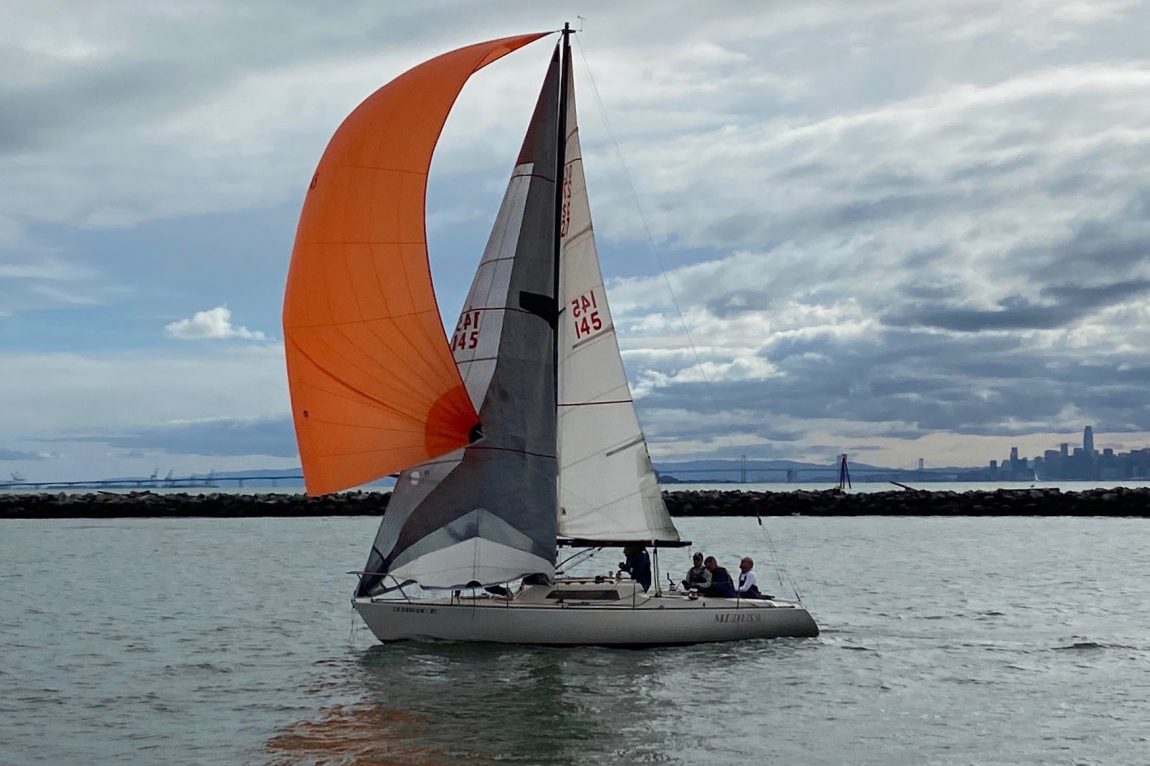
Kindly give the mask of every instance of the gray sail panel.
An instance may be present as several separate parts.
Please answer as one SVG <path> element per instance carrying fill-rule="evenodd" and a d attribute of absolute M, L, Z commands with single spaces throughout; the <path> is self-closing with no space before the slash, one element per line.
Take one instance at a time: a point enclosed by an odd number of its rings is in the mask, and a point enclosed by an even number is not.
<path fill-rule="evenodd" d="M 553 573 L 556 539 L 556 417 L 553 357 L 555 182 L 559 73 L 557 52 L 553 58 L 502 205 L 452 339 L 456 361 L 481 418 L 482 437 L 468 447 L 404 471 L 399 478 L 365 569 L 357 595 L 369 595 L 382 590 L 384 573 L 428 587 L 462 587 L 470 583 L 494 584 L 532 573 Z"/>

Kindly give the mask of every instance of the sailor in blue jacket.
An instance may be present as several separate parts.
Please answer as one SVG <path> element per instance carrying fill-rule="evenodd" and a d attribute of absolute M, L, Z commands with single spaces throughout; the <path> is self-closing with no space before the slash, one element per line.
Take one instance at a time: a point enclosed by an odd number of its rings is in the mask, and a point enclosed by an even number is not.
<path fill-rule="evenodd" d="M 719 567 L 716 560 L 713 556 L 707 556 L 703 564 L 711 574 L 711 583 L 709 587 L 699 590 L 700 595 L 716 597 L 731 598 L 736 597 L 736 591 L 734 583 L 730 575 L 725 568 Z"/>
<path fill-rule="evenodd" d="M 652 583 L 652 572 L 650 558 L 645 546 L 638 544 L 632 544 L 624 547 L 625 561 L 619 563 L 619 570 L 629 573 L 632 578 L 639 583 L 645 592 L 649 589 Z"/>

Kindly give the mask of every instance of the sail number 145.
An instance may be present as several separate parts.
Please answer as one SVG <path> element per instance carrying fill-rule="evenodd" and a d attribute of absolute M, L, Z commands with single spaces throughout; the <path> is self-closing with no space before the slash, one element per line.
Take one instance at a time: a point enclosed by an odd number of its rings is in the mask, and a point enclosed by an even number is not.
<path fill-rule="evenodd" d="M 572 317 L 576 339 L 582 338 L 602 329 L 603 323 L 598 310 L 594 290 L 590 290 L 582 294 L 570 302 Z"/>
<path fill-rule="evenodd" d="M 460 318 L 452 338 L 451 345 L 452 351 L 467 350 L 472 350 L 478 347 L 481 312 L 477 310 L 465 310 Z"/>

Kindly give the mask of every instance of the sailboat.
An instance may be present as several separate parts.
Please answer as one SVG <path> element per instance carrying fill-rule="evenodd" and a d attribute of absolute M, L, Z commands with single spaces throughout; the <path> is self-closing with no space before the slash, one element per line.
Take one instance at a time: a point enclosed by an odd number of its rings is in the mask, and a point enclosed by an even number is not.
<path fill-rule="evenodd" d="M 819 634 L 801 600 L 712 598 L 692 591 L 664 590 L 658 579 L 658 550 L 686 546 L 667 512 L 632 402 L 599 265 L 582 165 L 571 65 L 570 28 L 563 27 L 502 202 L 453 334 L 445 334 L 430 277 L 425 231 L 425 192 L 432 153 L 450 109 L 469 76 L 486 65 L 553 32 L 501 38 L 447 52 L 409 70 L 368 97 L 338 128 L 318 164 L 303 205 L 285 293 L 284 337 L 293 415 L 307 490 L 311 494 L 333 493 L 398 471 L 398 478 L 351 603 L 380 641 L 445 640 L 557 645 L 658 645 Z M 591 577 L 565 576 L 557 565 L 562 545 L 592 550 L 631 545 L 653 549 L 656 572 L 652 591 L 617 572 Z"/>

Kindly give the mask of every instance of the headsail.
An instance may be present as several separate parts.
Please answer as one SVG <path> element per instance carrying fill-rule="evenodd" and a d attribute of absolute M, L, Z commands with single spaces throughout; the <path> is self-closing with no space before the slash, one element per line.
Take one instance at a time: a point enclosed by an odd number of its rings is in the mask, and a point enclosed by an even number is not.
<path fill-rule="evenodd" d="M 400 580 L 411 579 L 426 587 L 461 587 L 473 582 L 484 584 L 503 582 L 532 573 L 552 574 L 555 554 L 556 428 L 554 368 L 554 251 L 559 85 L 559 58 L 553 58 L 498 216 L 450 344 L 469 394 L 480 415 L 484 437 L 472 445 L 401 473 L 365 569 L 368 573 L 386 573 Z M 361 579 L 358 595 L 370 595 L 382 587 L 382 574 L 367 574 Z"/>
<path fill-rule="evenodd" d="M 567 90 L 565 171 L 560 223 L 561 307 L 559 322 L 559 404 L 558 423 L 560 468 L 558 529 L 560 537 L 603 542 L 648 541 L 678 542 L 679 536 L 666 510 L 633 404 L 604 287 L 593 232 L 578 133 L 573 79 L 568 75 Z"/>
<path fill-rule="evenodd" d="M 338 128 L 320 161 L 303 205 L 286 288 L 283 317 L 286 356 L 296 432 L 308 491 L 312 494 L 331 492 L 368 481 L 466 445 L 478 418 L 444 335 L 427 262 L 424 209 L 427 174 L 435 145 L 452 104 L 471 73 L 540 37 L 543 33 L 499 39 L 458 49 L 413 68 L 367 98 Z"/>

